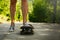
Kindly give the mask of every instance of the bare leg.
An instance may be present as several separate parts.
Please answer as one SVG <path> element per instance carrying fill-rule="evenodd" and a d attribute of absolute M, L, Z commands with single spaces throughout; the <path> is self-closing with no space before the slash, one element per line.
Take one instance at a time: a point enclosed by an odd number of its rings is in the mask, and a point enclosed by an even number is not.
<path fill-rule="evenodd" d="M 21 0 L 22 2 L 22 12 L 23 20 L 23 24 L 24 26 L 27 21 L 27 17 L 28 9 L 28 5 L 27 0 Z"/>
<path fill-rule="evenodd" d="M 10 8 L 11 20 L 11 27 L 14 28 L 14 19 L 16 8 L 16 4 L 17 0 L 10 0 Z"/>

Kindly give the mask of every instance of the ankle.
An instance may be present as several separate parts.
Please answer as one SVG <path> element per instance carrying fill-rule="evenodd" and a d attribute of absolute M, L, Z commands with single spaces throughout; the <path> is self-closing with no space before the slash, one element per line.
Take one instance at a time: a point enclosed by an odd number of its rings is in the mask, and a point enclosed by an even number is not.
<path fill-rule="evenodd" d="M 15 26 L 15 24 L 13 23 L 11 23 L 11 26 Z"/>

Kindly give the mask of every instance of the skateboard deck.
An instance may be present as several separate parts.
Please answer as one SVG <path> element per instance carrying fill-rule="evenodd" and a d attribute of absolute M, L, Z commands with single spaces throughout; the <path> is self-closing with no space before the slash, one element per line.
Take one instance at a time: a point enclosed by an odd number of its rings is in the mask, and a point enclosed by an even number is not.
<path fill-rule="evenodd" d="M 23 26 L 19 29 L 22 29 L 22 31 L 20 31 L 20 34 L 33 34 L 35 32 L 33 31 L 34 27 L 33 26 L 29 24 L 31 26 Z"/>

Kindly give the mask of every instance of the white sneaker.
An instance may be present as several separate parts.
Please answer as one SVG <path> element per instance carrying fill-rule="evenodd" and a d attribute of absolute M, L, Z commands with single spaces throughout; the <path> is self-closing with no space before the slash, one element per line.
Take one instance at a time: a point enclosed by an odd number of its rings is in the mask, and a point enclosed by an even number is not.
<path fill-rule="evenodd" d="M 11 27 L 10 25 L 9 32 L 13 32 L 14 31 L 14 27 L 12 25 Z"/>
<path fill-rule="evenodd" d="M 9 29 L 9 32 L 13 32 L 14 31 L 12 27 Z"/>
<path fill-rule="evenodd" d="M 24 26 L 28 26 L 29 28 L 30 25 L 26 23 L 25 24 Z"/>

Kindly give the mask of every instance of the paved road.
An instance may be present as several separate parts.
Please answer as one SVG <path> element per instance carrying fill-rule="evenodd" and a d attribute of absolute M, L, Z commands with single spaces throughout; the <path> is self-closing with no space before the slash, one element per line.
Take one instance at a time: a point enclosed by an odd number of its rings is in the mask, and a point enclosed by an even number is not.
<path fill-rule="evenodd" d="M 17 34 L 19 33 L 21 29 L 18 29 L 21 27 L 22 23 L 16 23 L 15 28 L 16 30 L 13 32 L 8 32 L 8 31 L 10 24 L 11 23 L 3 23 L 5 24 L 0 24 L 0 40 L 60 40 L 60 25 L 58 24 L 45 23 L 31 23 L 34 27 L 34 35 L 21 35 Z"/>

